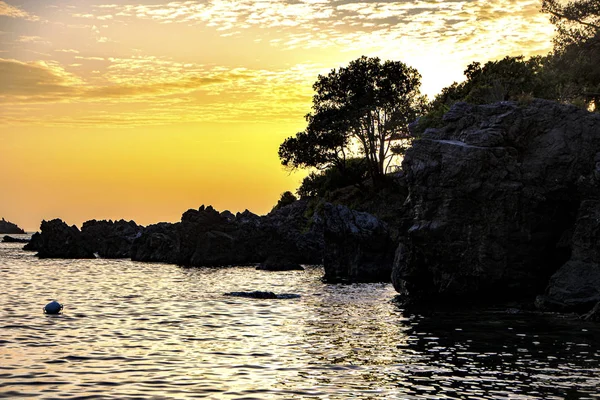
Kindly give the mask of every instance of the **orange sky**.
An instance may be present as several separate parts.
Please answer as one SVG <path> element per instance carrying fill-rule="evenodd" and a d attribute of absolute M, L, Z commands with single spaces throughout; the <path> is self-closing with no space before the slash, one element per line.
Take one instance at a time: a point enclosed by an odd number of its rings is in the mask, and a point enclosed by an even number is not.
<path fill-rule="evenodd" d="M 304 129 L 304 116 L 310 109 L 312 85 L 317 76 L 363 55 L 403 61 L 419 70 L 423 76 L 423 91 L 431 96 L 455 80 L 463 80 L 462 72 L 469 62 L 497 59 L 509 55 L 545 54 L 550 50 L 553 28 L 539 11 L 539 1 L 521 0 L 460 1 L 254 0 L 198 0 L 165 2 L 154 0 L 0 0 L 0 215 L 28 230 L 36 230 L 41 220 L 58 217 L 77 226 L 87 219 L 133 219 L 142 224 L 178 220 L 183 211 L 209 203 L 219 210 L 268 212 L 284 190 L 295 190 L 304 174 L 286 172 L 279 164 L 276 150 L 284 138 Z"/>

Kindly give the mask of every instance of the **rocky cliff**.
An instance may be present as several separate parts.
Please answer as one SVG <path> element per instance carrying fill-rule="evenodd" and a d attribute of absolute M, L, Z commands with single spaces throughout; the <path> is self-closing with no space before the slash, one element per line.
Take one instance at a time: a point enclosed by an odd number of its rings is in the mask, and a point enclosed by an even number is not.
<path fill-rule="evenodd" d="M 554 276 L 548 294 L 559 302 L 570 303 L 558 294 L 572 282 L 563 276 L 598 276 L 598 225 L 593 223 L 598 208 L 596 184 L 581 185 L 585 181 L 596 182 L 600 175 L 600 116 L 574 107 L 541 100 L 535 100 L 525 105 L 508 102 L 479 106 L 458 103 L 443 117 L 444 127 L 437 129 L 428 129 L 407 152 L 403 164 L 409 193 L 407 204 L 413 220 L 396 251 L 392 279 L 396 289 L 414 299 L 440 299 L 496 300 L 506 298 L 532 298 L 546 289 L 550 277 L 564 265 L 563 272 Z M 587 307 L 597 296 L 597 283 L 589 283 L 594 289 L 585 289 L 582 295 Z"/>

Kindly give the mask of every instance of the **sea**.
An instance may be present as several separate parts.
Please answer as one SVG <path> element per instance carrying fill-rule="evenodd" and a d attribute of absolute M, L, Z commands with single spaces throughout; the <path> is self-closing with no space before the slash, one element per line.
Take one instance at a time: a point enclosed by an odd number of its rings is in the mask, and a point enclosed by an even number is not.
<path fill-rule="evenodd" d="M 565 399 L 600 399 L 600 324 L 582 321 L 573 315 L 551 314 L 475 306 L 467 310 L 408 312 L 392 301 L 397 294 L 390 284 L 323 284 L 323 268 L 307 266 L 306 271 L 268 272 L 249 267 L 207 268 L 185 268 L 173 265 L 102 259 L 84 260 L 37 259 L 33 253 L 22 251 L 22 244 L 0 243 L 0 398 L 67 399 Z M 255 299 L 224 296 L 226 292 L 258 290 L 301 295 L 294 299 Z M 45 315 L 42 308 L 53 299 L 65 305 L 61 315 Z"/>

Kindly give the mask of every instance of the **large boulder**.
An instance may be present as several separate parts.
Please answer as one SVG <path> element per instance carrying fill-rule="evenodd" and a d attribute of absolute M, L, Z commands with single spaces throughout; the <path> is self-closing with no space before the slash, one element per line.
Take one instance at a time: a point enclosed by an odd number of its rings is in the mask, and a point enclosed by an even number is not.
<path fill-rule="evenodd" d="M 131 249 L 133 241 L 142 234 L 143 227 L 138 225 L 133 221 L 127 221 L 123 220 L 115 221 L 100 221 L 93 220 L 84 222 L 81 229 L 81 235 L 86 247 L 91 251 L 103 258 L 131 258 Z"/>
<path fill-rule="evenodd" d="M 70 259 L 89 258 L 94 258 L 94 254 L 84 243 L 80 230 L 75 226 L 69 226 L 60 219 L 55 219 L 50 221 L 42 221 L 41 226 L 41 232 L 38 240 L 36 238 L 37 248 L 37 256 L 41 258 L 66 258 Z"/>
<path fill-rule="evenodd" d="M 442 299 L 497 300 L 503 298 L 532 297 L 544 290 L 550 276 L 570 258 L 569 240 L 582 197 L 577 182 L 594 171 L 596 154 L 600 151 L 600 116 L 575 107 L 542 100 L 535 100 L 526 105 L 507 102 L 480 106 L 457 103 L 443 119 L 444 127 L 437 129 L 428 129 L 407 152 L 403 164 L 409 191 L 408 204 L 412 212 L 412 225 L 401 240 L 396 252 L 392 280 L 397 290 L 413 298 Z"/>
<path fill-rule="evenodd" d="M 25 234 L 25 231 L 17 226 L 17 225 L 2 218 L 0 221 L 0 234 Z"/>
<path fill-rule="evenodd" d="M 322 212 L 324 241 L 323 262 L 325 273 L 324 280 L 328 282 L 389 282 L 392 268 L 392 263 L 394 256 L 394 243 L 391 238 L 387 225 L 371 214 L 355 211 L 341 205 L 326 203 L 323 207 Z"/>

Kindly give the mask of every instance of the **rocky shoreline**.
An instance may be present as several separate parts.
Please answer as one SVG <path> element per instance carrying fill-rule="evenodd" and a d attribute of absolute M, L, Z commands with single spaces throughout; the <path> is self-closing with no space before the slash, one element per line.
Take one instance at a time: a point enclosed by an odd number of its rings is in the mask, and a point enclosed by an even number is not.
<path fill-rule="evenodd" d="M 458 103 L 443 117 L 443 126 L 426 130 L 407 151 L 403 163 L 403 178 L 396 182 L 408 194 L 401 205 L 388 205 L 399 214 L 385 223 L 374 215 L 317 199 L 299 200 L 261 217 L 248 211 L 234 215 L 228 211 L 220 212 L 209 206 L 186 211 L 178 223 L 161 223 L 143 227 L 132 221 L 88 221 L 79 229 L 60 220 L 42 222 L 41 233 L 35 234 L 26 249 L 38 251 L 38 257 L 88 258 L 101 257 L 176 264 L 184 266 L 213 266 L 261 264 L 263 269 L 278 270 L 300 269 L 302 264 L 324 264 L 326 282 L 359 282 L 392 281 L 401 298 L 414 303 L 483 302 L 525 301 L 543 310 L 584 313 L 590 319 L 598 319 L 600 297 L 600 116 L 575 107 L 542 100 L 534 100 L 526 104 L 506 102 L 480 106 Z"/>

